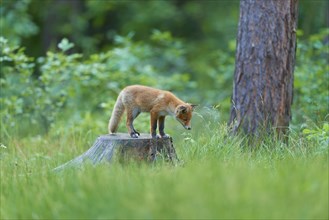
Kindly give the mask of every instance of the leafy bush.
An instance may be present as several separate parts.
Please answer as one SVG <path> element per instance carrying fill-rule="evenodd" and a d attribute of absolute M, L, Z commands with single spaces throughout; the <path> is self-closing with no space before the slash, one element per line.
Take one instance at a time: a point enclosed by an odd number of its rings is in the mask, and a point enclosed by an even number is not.
<path fill-rule="evenodd" d="M 131 84 L 141 84 L 164 88 L 169 90 L 182 91 L 184 83 L 184 89 L 193 88 L 195 84 L 186 72 L 186 63 L 183 55 L 184 50 L 180 41 L 173 39 L 170 33 L 155 31 L 151 36 L 152 44 L 147 44 L 132 41 L 132 34 L 125 37 L 116 36 L 116 47 L 104 53 L 94 54 L 86 58 L 77 53 L 67 54 L 74 45 L 64 38 L 58 45 L 60 52 L 48 52 L 46 56 L 37 58 L 36 60 L 26 56 L 23 49 L 16 46 L 12 48 L 6 39 L 1 38 L 1 62 L 3 66 L 1 74 L 1 84 L 2 88 L 0 100 L 1 104 L 1 121 L 6 127 L 15 126 L 19 120 L 19 128 L 22 124 L 21 118 L 28 119 L 29 123 L 42 124 L 45 131 L 49 129 L 56 117 L 65 110 L 70 111 L 69 118 L 87 109 L 94 112 L 102 111 L 109 106 L 113 106 L 119 91 L 125 86 Z"/>
<path fill-rule="evenodd" d="M 12 43 L 17 44 L 21 43 L 23 37 L 28 37 L 34 35 L 38 32 L 39 28 L 33 21 L 32 15 L 28 13 L 28 8 L 32 0 L 9 1 L 1 1 L 0 13 L 1 19 L 1 35 L 7 36 L 5 38 L 11 39 Z"/>
<path fill-rule="evenodd" d="M 1 67 L 0 78 L 1 94 L 0 99 L 1 111 L 0 111 L 2 130 L 5 130 L 5 127 L 10 126 L 15 126 L 16 121 L 16 116 L 30 117 L 32 112 L 35 110 L 34 96 L 36 91 L 36 81 L 32 79 L 35 66 L 33 58 L 29 57 L 24 54 L 24 49 L 17 46 L 10 46 L 7 40 L 1 37 L 0 38 L 0 46 L 1 50 L 0 57 Z M 33 116 L 30 121 L 34 122 Z"/>
<path fill-rule="evenodd" d="M 329 53 L 328 48 L 329 44 L 328 39 L 329 33 L 329 29 L 325 29 L 317 34 L 311 36 L 309 39 L 298 42 L 297 53 L 297 59 L 295 71 L 293 113 L 295 122 L 302 122 L 308 119 L 316 122 L 320 122 L 328 117 L 329 109 L 328 110 L 329 100 L 329 72 L 328 59 Z"/>
<path fill-rule="evenodd" d="M 329 123 L 324 123 L 322 127 L 322 128 L 317 126 L 316 125 L 314 129 L 306 128 L 303 131 L 303 132 L 308 140 L 315 141 L 315 143 L 319 146 L 321 146 L 316 150 L 320 153 L 328 153 L 329 147 Z"/>

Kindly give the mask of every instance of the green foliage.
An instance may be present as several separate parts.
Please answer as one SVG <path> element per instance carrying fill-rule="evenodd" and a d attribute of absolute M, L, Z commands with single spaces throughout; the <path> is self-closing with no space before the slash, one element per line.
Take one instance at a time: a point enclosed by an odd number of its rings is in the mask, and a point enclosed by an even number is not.
<path fill-rule="evenodd" d="M 210 52 L 207 56 L 200 54 L 196 54 L 198 62 L 190 62 L 192 73 L 195 79 L 198 84 L 198 90 L 192 91 L 193 96 L 197 97 L 201 100 L 203 100 L 203 104 L 214 106 L 218 106 L 221 110 L 221 111 L 226 113 L 226 118 L 228 118 L 229 111 L 231 104 L 231 98 L 233 81 L 234 69 L 235 60 L 233 51 L 227 52 L 229 53 L 219 50 L 215 50 Z"/>
<path fill-rule="evenodd" d="M 10 126 L 14 126 L 17 121 L 15 116 L 19 115 L 27 118 L 31 116 L 35 108 L 33 96 L 38 87 L 32 77 L 35 65 L 32 58 L 29 57 L 24 54 L 24 49 L 16 46 L 15 47 L 11 46 L 6 39 L 0 37 L 0 45 L 1 51 L 0 56 L 1 68 L 0 79 L 1 93 L 0 100 L 1 110 L 0 114 L 1 118 L 1 126 L 4 130 L 5 125 Z M 1 136 L 3 139 L 3 132 L 1 132 Z"/>
<path fill-rule="evenodd" d="M 69 42 L 68 39 L 65 38 L 63 39 L 62 40 L 58 45 L 58 49 L 59 48 L 64 52 L 65 52 L 70 49 L 74 47 L 74 44 Z"/>
<path fill-rule="evenodd" d="M 49 50 L 55 48 L 59 40 L 66 37 L 76 44 L 75 50 L 87 54 L 104 51 L 113 46 L 115 35 L 126 35 L 134 30 L 136 39 L 146 41 L 153 29 L 172 32 L 175 37 L 180 37 L 188 42 L 189 47 L 198 47 L 198 53 L 206 55 L 210 49 L 215 48 L 227 51 L 229 42 L 236 37 L 239 13 L 239 1 L 182 1 L 178 0 L 164 1 L 100 1 L 90 0 L 68 1 L 46 0 L 41 5 L 39 0 L 2 0 L 0 7 L 1 19 L 1 35 L 8 39 L 13 39 L 16 44 L 22 42 L 34 46 L 27 48 L 28 54 L 37 57 Z M 307 0 L 300 0 L 299 5 L 299 27 L 304 30 L 306 40 L 312 34 L 317 33 L 319 29 L 326 27 L 328 6 L 328 2 L 324 0 L 311 1 Z"/>
<path fill-rule="evenodd" d="M 309 119 L 312 121 L 320 122 L 326 118 L 329 112 L 328 110 L 329 100 L 329 74 L 328 57 L 329 55 L 328 50 L 329 42 L 328 44 L 329 29 L 325 29 L 317 34 L 311 36 L 309 39 L 298 42 L 297 55 L 297 61 L 295 70 L 294 93 L 293 113 L 295 121 L 301 121 Z"/>
<path fill-rule="evenodd" d="M 23 37 L 28 37 L 34 35 L 39 32 L 39 28 L 32 20 L 32 16 L 28 12 L 28 7 L 32 0 L 19 0 L 21 1 L 2 0 L 0 8 L 1 26 L 1 35 L 8 39 L 11 39 L 11 42 L 15 44 L 20 44 Z"/>
<path fill-rule="evenodd" d="M 1 76 L 2 91 L 1 96 L 1 119 L 5 127 L 15 126 L 15 122 L 21 121 L 21 115 L 31 123 L 41 123 L 46 131 L 51 127 L 56 117 L 66 109 L 71 111 L 70 118 L 84 111 L 103 111 L 105 107 L 113 106 L 119 91 L 125 86 L 131 84 L 141 84 L 154 86 L 169 90 L 181 91 L 185 89 L 194 88 L 196 84 L 191 80 L 186 72 L 186 62 L 184 58 L 184 51 L 181 42 L 173 38 L 169 32 L 154 31 L 150 38 L 152 43 L 132 42 L 133 33 L 125 37 L 120 36 L 116 37 L 117 46 L 107 52 L 91 55 L 86 58 L 77 53 L 64 54 L 75 45 L 64 38 L 58 45 L 60 52 L 48 52 L 46 56 L 37 58 L 35 62 L 24 54 L 24 50 L 16 46 L 12 48 L 5 38 L 1 38 L 1 61 L 3 65 Z M 34 77 L 35 70 L 40 73 L 38 77 Z"/>
<path fill-rule="evenodd" d="M 321 148 L 318 150 L 320 151 L 319 153 L 323 152 L 327 152 L 328 154 L 329 148 L 329 123 L 324 123 L 322 127 L 322 128 L 316 126 L 314 129 L 305 128 L 303 131 L 303 132 L 308 140 L 315 141 Z"/>

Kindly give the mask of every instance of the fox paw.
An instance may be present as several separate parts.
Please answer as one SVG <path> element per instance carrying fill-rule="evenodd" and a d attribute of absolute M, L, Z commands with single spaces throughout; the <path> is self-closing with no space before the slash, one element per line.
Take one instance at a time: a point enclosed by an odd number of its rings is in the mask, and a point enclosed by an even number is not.
<path fill-rule="evenodd" d="M 138 135 L 139 137 L 140 135 L 140 133 L 138 131 L 134 130 L 134 133 Z"/>
<path fill-rule="evenodd" d="M 159 139 L 161 137 L 158 135 L 152 135 L 150 136 L 154 139 Z"/>
<path fill-rule="evenodd" d="M 139 137 L 139 133 L 132 133 L 129 135 L 133 138 L 138 138 Z"/>
<path fill-rule="evenodd" d="M 162 136 L 161 134 L 161 138 L 170 138 L 170 136 L 166 134 L 163 134 Z"/>
<path fill-rule="evenodd" d="M 170 138 L 170 136 L 166 134 L 162 135 L 157 135 L 159 134 L 156 135 L 152 135 L 152 138 L 158 139 L 163 138 Z"/>

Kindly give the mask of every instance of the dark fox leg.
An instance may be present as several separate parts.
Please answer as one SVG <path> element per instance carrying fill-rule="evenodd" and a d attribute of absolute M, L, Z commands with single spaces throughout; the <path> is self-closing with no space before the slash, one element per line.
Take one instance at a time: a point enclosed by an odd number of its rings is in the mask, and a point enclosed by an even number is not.
<path fill-rule="evenodd" d="M 159 128 L 159 133 L 162 138 L 167 138 L 170 136 L 166 134 L 165 134 L 164 130 L 165 122 L 165 116 L 160 116 L 158 120 Z"/>
<path fill-rule="evenodd" d="M 151 117 L 150 122 L 150 131 L 152 138 L 157 138 L 156 130 L 157 128 L 157 121 L 158 117 L 157 113 L 151 111 L 150 114 Z"/>
<path fill-rule="evenodd" d="M 126 126 L 128 130 L 128 132 L 132 138 L 138 138 L 139 134 L 134 128 L 133 123 L 134 119 L 137 117 L 139 113 L 134 115 L 132 111 L 131 110 L 127 110 L 127 117 Z"/>
<path fill-rule="evenodd" d="M 135 108 L 132 112 L 133 121 L 135 120 L 141 112 L 140 110 L 136 108 L 136 110 Z M 139 136 L 140 136 L 140 133 L 136 130 L 135 129 L 133 125 L 133 123 L 132 121 L 132 128 L 135 133 Z"/>

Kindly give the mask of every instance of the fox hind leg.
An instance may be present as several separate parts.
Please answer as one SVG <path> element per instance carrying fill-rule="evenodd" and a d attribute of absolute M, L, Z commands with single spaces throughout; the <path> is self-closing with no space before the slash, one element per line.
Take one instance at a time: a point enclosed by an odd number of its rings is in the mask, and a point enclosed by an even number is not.
<path fill-rule="evenodd" d="M 134 109 L 131 111 L 132 110 L 127 110 L 127 120 L 126 125 L 129 133 L 132 138 L 138 138 L 139 135 L 140 137 L 140 133 L 134 129 L 133 122 L 134 120 L 140 113 L 139 109 Z"/>
<path fill-rule="evenodd" d="M 132 113 L 134 114 L 132 114 L 133 116 L 133 120 L 135 120 L 141 112 L 140 109 L 136 108 L 135 108 Z M 135 129 L 132 123 L 133 132 L 134 131 L 139 137 L 140 135 L 140 133 L 136 130 Z"/>

